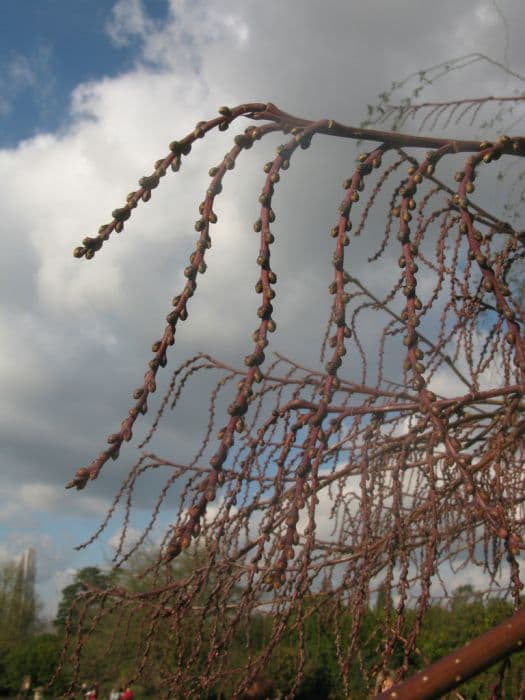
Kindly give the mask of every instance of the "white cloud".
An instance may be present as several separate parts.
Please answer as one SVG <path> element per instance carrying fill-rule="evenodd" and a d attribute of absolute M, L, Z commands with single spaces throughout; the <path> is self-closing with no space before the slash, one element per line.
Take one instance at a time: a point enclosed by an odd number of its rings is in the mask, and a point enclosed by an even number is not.
<path fill-rule="evenodd" d="M 246 48 L 251 35 L 251 30 L 242 12 L 190 0 L 170 0 L 169 4 L 168 21 L 162 23 L 149 17 L 142 0 L 119 0 L 114 7 L 111 20 L 107 23 L 106 30 L 114 43 L 119 46 L 128 45 L 133 41 L 142 43 L 141 52 L 141 59 L 150 65 L 163 70 L 173 70 L 186 73 L 199 72 L 201 82 L 205 77 L 202 71 L 204 55 L 209 45 L 220 46 L 224 50 L 233 48 L 239 50 Z"/>
<path fill-rule="evenodd" d="M 17 523 L 26 525 L 30 522 L 35 522 L 41 519 L 42 513 L 66 514 L 65 501 L 65 493 L 54 485 L 43 482 L 33 482 L 19 485 L 15 493 L 10 487 L 0 486 L 0 523 L 9 524 Z M 77 516 L 81 515 L 93 518 L 99 518 L 107 512 L 108 504 L 103 499 L 87 495 L 72 507 Z"/>
<path fill-rule="evenodd" d="M 118 46 L 128 45 L 136 36 L 144 38 L 155 29 L 155 25 L 145 12 L 141 0 L 120 0 L 113 6 L 112 15 L 112 20 L 106 24 L 106 30 L 114 43 Z"/>
<path fill-rule="evenodd" d="M 36 77 L 26 56 L 19 55 L 12 58 L 7 67 L 7 74 L 9 79 L 16 88 L 24 88 L 32 85 L 35 81 Z"/>
<path fill-rule="evenodd" d="M 72 95 L 69 122 L 59 133 L 42 135 L 0 152 L 2 235 L 0 318 L 3 327 L 0 351 L 1 418 L 10 445 L 3 459 L 11 487 L 0 490 L 2 521 L 7 525 L 40 513 L 102 516 L 108 501 L 100 492 L 113 488 L 126 466 L 112 465 L 82 494 L 65 493 L 55 485 L 70 478 L 73 469 L 91 459 L 125 414 L 130 389 L 143 375 L 149 345 L 158 335 L 171 298 L 182 285 L 182 270 L 196 238 L 192 227 L 208 180 L 206 171 L 218 162 L 247 122 L 243 121 L 229 132 L 198 142 L 178 175 L 168 174 L 147 205 L 139 205 L 121 236 L 114 235 L 92 262 L 74 260 L 70 252 L 87 235 L 93 235 L 157 159 L 167 153 L 168 142 L 189 132 L 200 119 L 212 117 L 219 105 L 270 99 L 288 110 L 314 117 L 332 116 L 343 121 L 360 121 L 368 102 L 394 78 L 459 53 L 462 36 L 471 44 L 493 46 L 492 27 L 484 19 L 487 2 L 427 3 L 414 13 L 412 2 L 326 3 L 201 2 L 172 0 L 164 24 L 150 18 L 141 0 L 118 0 L 107 30 L 115 44 L 137 47 L 136 64 L 127 73 L 78 85 Z M 338 184 L 352 166 L 355 148 L 319 140 L 284 177 L 279 189 L 274 261 L 279 277 L 276 311 L 283 320 L 275 344 L 316 359 L 322 321 L 330 303 L 320 265 L 330 266 L 325 237 L 340 200 Z M 219 218 L 209 256 L 209 269 L 190 308 L 190 325 L 177 331 L 176 357 L 199 350 L 229 353 L 242 362 L 243 349 L 256 322 L 257 239 L 251 230 L 263 177 L 260 165 L 273 156 L 277 139 L 257 144 L 228 176 L 216 207 Z M 332 526 L 329 495 L 320 494 L 318 534 L 328 538 Z M 11 67 L 12 79 L 27 87 L 33 82 L 34 65 L 21 59 Z M 440 394 L 458 391 L 454 378 L 443 372 L 433 378 Z M 363 253 L 372 242 L 363 236 L 352 248 L 352 264 L 361 272 Z M 182 417 L 176 427 L 183 439 L 193 434 Z M 372 281 L 380 285 L 386 276 L 380 264 L 372 272 Z M 2 96 L 0 111 L 10 108 L 10 97 Z M 421 18 L 428 9 L 430 17 L 422 29 Z M 28 456 L 30 440 L 35 442 L 34 452 Z M 118 532 L 108 542 L 114 548 Z M 292 269 L 289 283 L 283 273 Z"/>
<path fill-rule="evenodd" d="M 237 43 L 239 47 L 244 47 L 249 42 L 250 36 L 250 30 L 247 23 L 239 16 L 232 14 L 228 14 L 223 17 L 224 26 L 229 29 L 236 38 Z"/>
<path fill-rule="evenodd" d="M 54 575 L 54 583 L 56 588 L 57 594 L 61 591 L 66 587 L 72 583 L 78 570 L 71 567 L 66 567 L 66 568 L 57 570 Z"/>
<path fill-rule="evenodd" d="M 115 552 L 122 547 L 124 552 L 126 551 L 138 542 L 142 534 L 141 530 L 132 526 L 128 526 L 126 529 L 123 540 L 123 529 L 119 528 L 107 539 L 107 543 Z"/>
<path fill-rule="evenodd" d="M 19 52 L 12 53 L 0 68 L 0 87 L 2 94 L 0 101 L 0 117 L 10 114 L 16 108 L 17 100 L 23 95 L 29 95 L 33 102 L 34 108 L 43 113 L 49 107 L 55 85 L 54 77 L 51 67 L 52 50 L 49 44 L 37 43 L 27 55 Z"/>

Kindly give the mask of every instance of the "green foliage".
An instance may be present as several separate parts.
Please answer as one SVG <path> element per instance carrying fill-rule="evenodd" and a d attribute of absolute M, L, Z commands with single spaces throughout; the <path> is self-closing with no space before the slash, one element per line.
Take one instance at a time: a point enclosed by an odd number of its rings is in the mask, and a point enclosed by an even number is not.
<path fill-rule="evenodd" d="M 19 690 L 22 680 L 26 675 L 30 675 L 32 687 L 44 686 L 52 676 L 58 663 L 61 644 L 59 638 L 53 634 L 46 633 L 36 635 L 23 642 L 19 642 L 8 649 L 3 660 L 2 687 L 14 693 Z"/>
<path fill-rule="evenodd" d="M 111 583 L 111 576 L 97 567 L 86 567 L 79 570 L 75 575 L 73 582 L 67 586 L 62 591 L 61 598 L 54 623 L 57 627 L 62 629 L 65 624 L 73 603 L 79 594 L 86 590 L 90 586 L 97 588 L 107 588 Z"/>
<path fill-rule="evenodd" d="M 154 630 L 142 678 L 141 697 L 158 697 L 166 679 L 173 676 L 182 664 L 192 669 L 193 678 L 205 677 L 212 636 L 206 633 L 206 621 L 199 613 L 176 622 L 169 616 L 155 624 L 156 611 L 145 605 L 132 605 L 116 608 L 99 600 L 84 620 L 98 619 L 82 646 L 83 679 L 98 680 L 103 690 L 127 681 L 135 673 L 143 658 L 142 643 L 145 635 Z M 349 609 L 328 607 L 323 592 L 301 601 L 302 611 L 288 616 L 285 633 L 264 663 L 261 673 L 273 681 L 276 691 L 303 700 L 323 697 L 332 700 L 347 698 L 339 664 L 348 654 L 347 641 L 354 623 Z M 417 642 L 417 653 L 410 656 L 408 675 L 440 658 L 512 615 L 512 604 L 500 599 L 486 599 L 469 585 L 457 589 L 445 605 L 431 605 L 426 612 Z M 393 613 L 383 590 L 360 618 L 359 642 L 348 663 L 348 691 L 355 700 L 367 699 L 374 688 L 387 635 L 393 627 Z M 279 620 L 269 613 L 259 612 L 248 619 L 244 633 L 238 632 L 234 635 L 224 677 L 206 691 L 183 685 L 171 689 L 171 697 L 225 698 L 231 696 L 242 670 L 264 652 Z M 64 589 L 59 610 L 64 611 L 78 593 L 85 591 L 87 580 L 103 588 L 117 586 L 135 594 L 148 590 L 152 586 L 154 554 L 147 552 L 133 557 L 118 573 L 108 573 L 92 567 L 79 571 L 73 583 Z M 31 645 L 24 649 L 17 647 L 0 659 L 5 689 L 15 689 L 24 673 L 30 673 L 37 679 L 48 677 L 58 654 L 58 639 L 46 635 L 34 638 Z M 495 669 L 490 669 L 462 686 L 461 693 L 464 698 L 484 697 L 495 682 Z M 501 698 L 512 698 L 525 671 L 525 658 L 515 655 L 504 679 Z M 405 623 L 394 642 L 390 668 L 395 673 L 403 663 L 405 638 L 413 625 L 414 612 L 408 609 L 405 613 Z M 199 561 L 198 552 L 191 552 L 178 559 L 169 575 L 191 581 L 192 573 Z M 72 667 L 66 664 L 64 676 L 71 677 Z M 173 628 L 180 623 L 176 633 L 176 643 L 173 642 Z M 297 669 L 302 668 L 300 679 L 296 681 Z M 202 602 L 210 593 L 202 590 Z M 238 596 L 238 591 L 232 591 L 232 601 Z M 229 626 L 226 614 L 223 627 Z"/>
<path fill-rule="evenodd" d="M 17 693 L 20 689 L 22 681 L 26 676 L 30 677 L 32 687 L 43 685 L 49 680 L 58 664 L 61 645 L 60 639 L 55 635 L 42 632 L 42 623 L 38 615 L 38 602 L 35 595 L 34 587 L 36 572 L 35 556 L 33 550 L 28 550 L 20 560 L 5 563 L 0 569 L 0 691 L 4 694 Z"/>
<path fill-rule="evenodd" d="M 5 647 L 18 642 L 27 638 L 36 631 L 38 626 L 37 605 L 34 588 L 35 570 L 34 553 L 30 552 L 18 561 L 9 561 L 0 568 L 0 646 Z"/>

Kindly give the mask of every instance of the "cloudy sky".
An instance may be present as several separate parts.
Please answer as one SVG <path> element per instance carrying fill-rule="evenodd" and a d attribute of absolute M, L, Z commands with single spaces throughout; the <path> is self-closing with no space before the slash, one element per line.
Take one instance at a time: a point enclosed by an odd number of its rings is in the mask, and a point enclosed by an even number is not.
<path fill-rule="evenodd" d="M 18 557 L 27 545 L 37 548 L 40 594 L 51 616 L 60 590 L 77 567 L 109 561 L 118 531 L 118 521 L 87 552 L 74 550 L 97 526 L 135 455 L 130 448 L 82 493 L 63 490 L 76 468 L 89 462 L 103 447 L 106 435 L 117 429 L 129 406 L 130 392 L 142 378 L 151 343 L 159 336 L 171 299 L 183 282 L 182 272 L 194 241 L 193 223 L 207 183 L 207 172 L 232 145 L 229 131 L 199 142 L 178 176 L 168 175 L 147 206 L 139 207 L 121 237 L 114 236 L 95 261 L 75 260 L 71 253 L 86 235 L 92 235 L 167 150 L 168 142 L 191 131 L 198 120 L 212 118 L 220 105 L 269 100 L 290 112 L 310 118 L 330 117 L 356 125 L 366 116 L 366 106 L 395 79 L 466 53 L 483 52 L 525 74 L 525 51 L 521 35 L 525 14 L 522 0 L 366 0 L 295 0 L 258 2 L 247 0 L 3 0 L 0 30 L 0 195 L 2 254 L 0 258 L 0 402 L 0 558 Z M 327 307 L 326 281 L 330 263 L 325 234 L 341 196 L 340 180 L 348 175 L 357 152 L 351 144 L 321 143 L 297 175 L 276 203 L 284 209 L 275 261 L 277 271 L 293 270 L 282 286 L 288 302 L 281 312 L 285 330 L 294 318 L 310 320 L 276 336 L 275 347 L 309 360 L 308 346 L 320 344 Z M 277 138 L 246 152 L 244 165 L 232 173 L 218 206 L 220 221 L 192 321 L 177 346 L 178 362 L 202 349 L 233 361 L 247 353 L 257 301 L 253 288 L 257 250 L 251 230 L 262 180 L 261 165 L 273 156 Z M 427 96 L 503 94 L 516 86 L 498 72 L 479 67 L 433 87 Z M 203 411 L 198 388 L 177 420 L 159 437 L 166 456 L 186 458 L 194 446 L 195 422 Z M 137 515 L 152 506 L 146 488 L 138 492 Z M 254 263 L 248 272 L 238 265 L 247 259 Z"/>

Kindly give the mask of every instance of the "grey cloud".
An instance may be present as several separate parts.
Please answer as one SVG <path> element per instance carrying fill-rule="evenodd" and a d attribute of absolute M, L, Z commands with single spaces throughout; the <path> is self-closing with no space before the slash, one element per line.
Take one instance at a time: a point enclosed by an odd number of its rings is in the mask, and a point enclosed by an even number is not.
<path fill-rule="evenodd" d="M 183 284 L 182 270 L 193 248 L 198 205 L 207 186 L 207 169 L 221 158 L 245 124 L 198 143 L 178 175 L 167 175 L 147 205 L 140 205 L 120 237 L 115 235 L 91 263 L 73 260 L 69 251 L 104 221 L 172 140 L 190 131 L 198 119 L 212 116 L 219 104 L 263 99 L 306 117 L 330 117 L 357 124 L 365 115 L 366 105 L 393 80 L 471 49 L 496 53 L 501 49 L 501 28 L 489 2 L 367 2 L 236 3 L 224 0 L 211 4 L 172 3 L 172 20 L 166 27 L 151 26 L 146 14 L 147 4 L 119 2 L 118 7 L 134 7 L 140 24 L 127 27 L 125 36 L 140 35 L 145 42 L 134 72 L 80 87 L 73 99 L 70 127 L 59 136 L 1 155 L 5 177 L 14 170 L 20 176 L 0 193 L 5 229 L 1 235 L 10 257 L 2 257 L 2 333 L 8 338 L 20 338 L 20 345 L 10 346 L 7 360 L 32 379 L 17 389 L 7 363 L 0 366 L 10 397 L 3 396 L 6 420 L 1 437 L 3 473 L 14 489 L 38 481 L 61 488 L 78 466 L 87 464 L 104 446 L 107 434 L 117 429 L 131 403 L 131 390 L 142 381 L 152 341 L 160 336 L 172 297 Z M 339 183 L 352 172 L 357 151 L 353 144 L 317 137 L 307 152 L 299 153 L 275 190 L 276 219 L 272 263 L 278 275 L 274 348 L 315 367 L 331 302 L 326 289 L 331 276 L 329 228 L 335 224 L 343 191 Z M 242 156 L 215 203 L 219 219 L 208 256 L 209 268 L 191 302 L 189 321 L 178 328 L 176 344 L 148 417 L 137 427 L 135 444 L 146 431 L 174 367 L 198 351 L 206 351 L 236 365 L 242 364 L 256 321 L 257 238 L 252 229 L 264 176 L 261 165 L 273 157 L 281 137 L 270 137 Z M 167 417 L 150 449 L 181 462 L 191 457 L 205 425 L 212 375 L 189 383 L 181 408 Z M 73 514 L 87 495 L 106 505 L 137 454 L 127 447 L 118 463 L 107 464 L 98 481 L 88 485 L 85 493 L 64 493 L 61 508 Z M 368 254 L 381 240 L 383 217 L 371 218 L 368 233 L 352 241 L 349 263 L 353 271 L 365 271 Z M 382 294 L 397 274 L 393 249 L 373 269 L 369 280 L 377 294 Z M 467 86 L 461 72 L 450 82 L 436 84 L 429 93 L 482 91 L 489 75 L 483 68 Z M 134 500 L 139 509 L 150 509 L 167 472 L 142 480 Z M 511 57 L 518 71 L 525 66 L 525 54 L 516 32 L 511 34 Z M 513 33 L 524 16 L 520 2 L 503 6 Z M 371 343 L 377 331 L 370 323 L 363 335 Z M 225 18 L 215 36 L 213 21 L 218 16 Z M 349 357 L 347 366 L 357 372 L 360 362 Z M 218 408 L 218 426 L 226 395 Z"/>

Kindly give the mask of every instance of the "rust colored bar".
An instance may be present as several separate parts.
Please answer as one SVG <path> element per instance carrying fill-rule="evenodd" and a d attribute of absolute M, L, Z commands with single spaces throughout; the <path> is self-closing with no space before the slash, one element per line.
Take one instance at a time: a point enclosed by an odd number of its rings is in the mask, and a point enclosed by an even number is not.
<path fill-rule="evenodd" d="M 440 697 L 510 654 L 524 649 L 525 633 L 525 610 L 521 610 L 504 622 L 472 640 L 462 647 L 419 672 L 406 680 L 375 696 L 374 700 L 429 700 Z"/>

